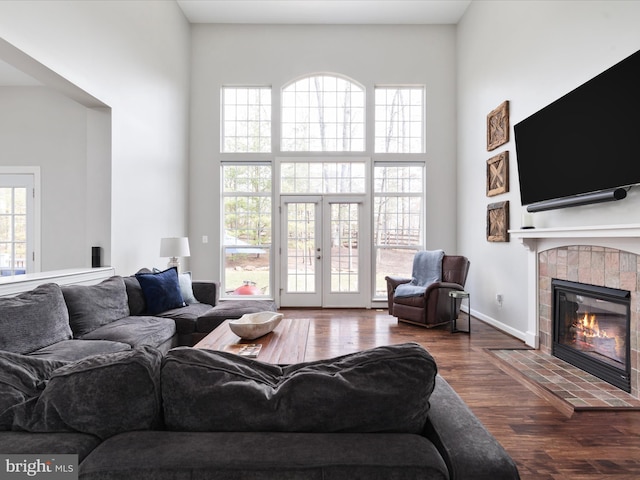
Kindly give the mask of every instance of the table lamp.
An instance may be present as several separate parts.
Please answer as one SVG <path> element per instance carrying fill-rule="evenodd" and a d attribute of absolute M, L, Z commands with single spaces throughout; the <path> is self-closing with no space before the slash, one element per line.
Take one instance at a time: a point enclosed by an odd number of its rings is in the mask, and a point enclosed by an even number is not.
<path fill-rule="evenodd" d="M 180 263 L 178 257 L 186 257 L 190 256 L 188 237 L 171 237 L 167 238 L 161 238 L 160 253 L 160 257 L 171 257 L 167 265 L 168 268 L 175 267 L 180 271 Z"/>

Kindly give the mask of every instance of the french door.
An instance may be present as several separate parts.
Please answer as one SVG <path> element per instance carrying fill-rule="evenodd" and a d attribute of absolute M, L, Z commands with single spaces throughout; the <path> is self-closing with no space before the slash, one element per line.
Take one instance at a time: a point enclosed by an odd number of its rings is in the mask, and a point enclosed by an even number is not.
<path fill-rule="evenodd" d="M 281 196 L 280 233 L 281 243 L 280 305 L 294 307 L 368 307 L 370 284 L 370 263 L 367 256 L 369 242 L 365 233 L 368 229 L 364 213 L 365 195 L 354 195 L 327 194 L 323 195 Z"/>

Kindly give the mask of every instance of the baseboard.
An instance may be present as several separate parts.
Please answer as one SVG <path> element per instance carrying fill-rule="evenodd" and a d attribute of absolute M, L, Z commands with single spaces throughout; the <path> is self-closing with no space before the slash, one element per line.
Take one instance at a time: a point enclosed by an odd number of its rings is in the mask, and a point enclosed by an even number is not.
<path fill-rule="evenodd" d="M 526 332 L 522 332 L 512 327 L 482 313 L 472 309 L 471 314 L 474 317 L 520 340 L 526 343 L 529 339 L 529 334 L 528 336 Z M 467 309 L 463 307 L 463 311 L 467 312 Z"/>

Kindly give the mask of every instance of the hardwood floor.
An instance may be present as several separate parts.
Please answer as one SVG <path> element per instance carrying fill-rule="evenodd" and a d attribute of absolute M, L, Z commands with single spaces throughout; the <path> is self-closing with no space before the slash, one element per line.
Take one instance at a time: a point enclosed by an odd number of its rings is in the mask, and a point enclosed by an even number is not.
<path fill-rule="evenodd" d="M 522 342 L 509 336 L 478 320 L 472 318 L 472 334 L 451 334 L 446 326 L 429 329 L 399 323 L 384 310 L 316 309 L 281 309 L 287 318 L 309 318 L 311 323 L 305 360 L 319 359 L 381 345 L 414 341 L 424 346 L 436 359 L 439 371 L 516 461 L 523 480 L 601 480 L 640 480 L 640 411 L 599 411 L 577 412 L 570 418 L 500 369 L 491 359 L 485 348 L 516 348 L 525 346 Z"/>

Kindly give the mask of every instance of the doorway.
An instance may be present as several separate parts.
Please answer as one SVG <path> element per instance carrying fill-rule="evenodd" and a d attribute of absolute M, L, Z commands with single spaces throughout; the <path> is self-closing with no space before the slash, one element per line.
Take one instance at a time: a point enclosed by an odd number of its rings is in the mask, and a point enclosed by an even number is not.
<path fill-rule="evenodd" d="M 370 269 L 366 254 L 368 223 L 364 212 L 366 196 L 362 195 L 325 194 L 321 195 L 284 195 L 280 197 L 280 236 L 281 240 L 280 257 L 280 305 L 287 307 L 351 307 L 368 308 Z"/>

